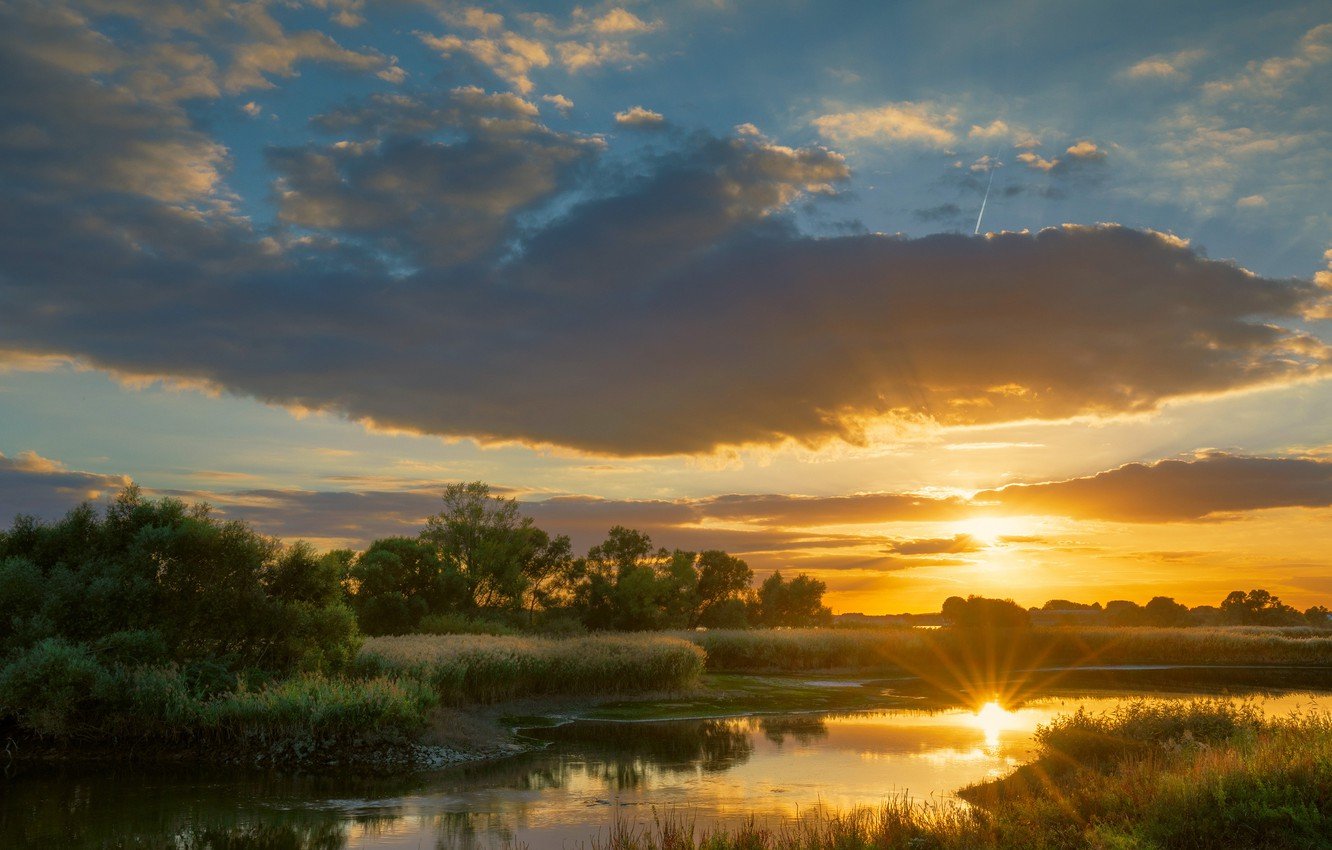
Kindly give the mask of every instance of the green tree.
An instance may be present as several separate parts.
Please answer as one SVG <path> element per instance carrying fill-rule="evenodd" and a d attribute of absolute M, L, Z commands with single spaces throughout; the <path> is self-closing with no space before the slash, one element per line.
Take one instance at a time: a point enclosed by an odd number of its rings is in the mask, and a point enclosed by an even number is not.
<path fill-rule="evenodd" d="M 443 510 L 428 519 L 420 537 L 434 546 L 441 563 L 459 573 L 466 582 L 472 607 L 485 609 L 516 610 L 521 609 L 529 583 L 530 560 L 540 548 L 537 533 L 530 518 L 522 516 L 516 500 L 493 495 L 488 485 L 478 481 L 448 485 L 443 495 Z"/>
<path fill-rule="evenodd" d="M 697 561 L 697 612 L 692 624 L 710 627 L 742 627 L 745 623 L 745 603 L 753 577 L 753 572 L 746 562 L 719 550 L 707 550 L 699 554 Z"/>
<path fill-rule="evenodd" d="M 286 547 L 238 522 L 219 522 L 205 505 L 188 506 L 175 499 L 147 500 L 134 486 L 121 493 L 102 516 L 85 504 L 51 525 L 22 517 L 0 536 L 0 613 L 0 647 L 14 652 L 48 638 L 145 663 L 204 664 L 231 670 L 253 669 L 276 673 L 334 668 L 354 655 L 359 639 L 353 618 L 343 602 L 340 576 L 303 544 Z"/>
<path fill-rule="evenodd" d="M 786 626 L 791 627 L 804 627 L 826 625 L 831 622 L 831 610 L 822 605 L 822 597 L 827 588 L 825 584 L 805 574 L 801 574 L 787 582 L 777 570 L 760 585 L 755 599 L 753 621 L 768 627 Z"/>
<path fill-rule="evenodd" d="M 698 578 L 693 553 L 654 548 L 651 538 L 646 533 L 616 525 L 608 533 L 606 540 L 590 549 L 582 564 L 583 580 L 577 594 L 577 605 L 587 627 L 596 629 L 643 630 L 686 626 L 695 610 Z"/>
<path fill-rule="evenodd" d="M 350 571 L 351 600 L 362 630 L 371 635 L 408 633 L 416 630 L 423 616 L 457 611 L 472 608 L 471 587 L 454 566 L 441 562 L 437 549 L 431 542 L 418 538 L 394 537 L 376 540 L 357 558 Z"/>

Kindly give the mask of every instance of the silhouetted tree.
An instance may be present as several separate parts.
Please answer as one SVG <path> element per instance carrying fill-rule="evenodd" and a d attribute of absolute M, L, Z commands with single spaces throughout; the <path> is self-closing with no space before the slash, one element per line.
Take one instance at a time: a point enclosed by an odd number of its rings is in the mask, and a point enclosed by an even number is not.
<path fill-rule="evenodd" d="M 972 595 L 964 599 L 955 595 L 946 599 L 941 610 L 942 615 L 954 628 L 973 629 L 997 629 L 1028 628 L 1031 624 L 1030 613 L 1010 599 L 994 599 Z"/>
<path fill-rule="evenodd" d="M 822 605 L 822 597 L 826 590 L 826 584 L 803 573 L 787 582 L 777 570 L 762 583 L 756 595 L 753 620 L 757 624 L 771 627 L 776 626 L 805 627 L 825 625 L 831 622 L 831 610 Z"/>
<path fill-rule="evenodd" d="M 1297 624 L 1305 620 L 1298 611 L 1292 607 L 1281 602 L 1279 598 L 1264 589 L 1254 589 L 1246 593 L 1236 590 L 1227 595 L 1220 605 L 1220 614 L 1223 622 L 1232 624 L 1276 626 Z"/>
<path fill-rule="evenodd" d="M 1143 609 L 1142 622 L 1146 625 L 1164 627 L 1181 626 L 1189 624 L 1189 610 L 1187 606 L 1175 602 L 1174 598 L 1158 596 L 1150 600 Z"/>
<path fill-rule="evenodd" d="M 739 627 L 745 624 L 745 600 L 754 574 L 745 561 L 719 550 L 706 550 L 699 555 L 697 561 L 697 612 L 691 625 L 700 625 L 710 627 Z"/>

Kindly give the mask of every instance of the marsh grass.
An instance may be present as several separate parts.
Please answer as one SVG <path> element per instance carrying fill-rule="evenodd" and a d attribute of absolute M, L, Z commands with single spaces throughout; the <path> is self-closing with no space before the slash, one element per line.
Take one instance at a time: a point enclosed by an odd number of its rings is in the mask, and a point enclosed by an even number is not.
<path fill-rule="evenodd" d="M 253 686 L 237 680 L 231 689 L 206 694 L 179 667 L 132 667 L 98 664 L 79 648 L 54 645 L 18 664 L 11 665 L 0 679 L 0 713 L 16 718 L 20 734 L 19 753 L 33 750 L 50 753 L 103 750 L 111 754 L 144 756 L 190 752 L 214 761 L 259 761 L 274 762 L 339 761 L 411 742 L 425 726 L 438 699 L 429 687 L 410 677 L 385 674 L 359 679 L 338 679 L 312 673 L 271 680 Z"/>
<path fill-rule="evenodd" d="M 637 634 L 558 639 L 507 636 L 415 635 L 368 638 L 360 662 L 364 667 L 408 675 L 428 683 L 446 704 L 491 703 L 543 695 L 617 694 L 685 690 L 696 686 L 704 665 L 704 650 L 689 642 L 670 636 Z"/>
<path fill-rule="evenodd" d="M 708 670 L 723 672 L 759 672 L 850 669 L 915 672 L 938 668 L 940 663 L 1005 665 L 1010 668 L 1066 665 L 1182 664 L 1197 665 L 1332 665 L 1332 634 L 1310 629 L 1230 628 L 1109 628 L 1055 627 L 977 632 L 949 629 L 925 630 L 905 627 L 884 629 L 721 630 L 675 633 L 699 645 L 706 651 Z"/>
<path fill-rule="evenodd" d="M 1054 720 L 1038 732 L 1039 757 L 1008 778 L 966 789 L 961 794 L 972 806 L 948 801 L 924 803 L 897 796 L 878 806 L 837 813 L 819 809 L 774 824 L 755 821 L 702 833 L 686 820 L 669 816 L 647 826 L 618 825 L 604 841 L 592 842 L 600 850 L 865 850 L 872 848 L 1168 848 L 1312 848 L 1332 846 L 1332 718 L 1325 714 L 1301 714 L 1265 721 L 1252 705 L 1216 700 L 1185 702 L 1137 701 L 1104 715 L 1076 714 Z"/>

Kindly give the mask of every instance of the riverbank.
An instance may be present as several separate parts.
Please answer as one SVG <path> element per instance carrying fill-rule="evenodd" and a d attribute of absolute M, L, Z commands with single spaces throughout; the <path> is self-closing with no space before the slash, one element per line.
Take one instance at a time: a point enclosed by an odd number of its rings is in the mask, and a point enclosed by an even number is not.
<path fill-rule="evenodd" d="M 1186 702 L 1133 701 L 1104 716 L 1077 711 L 1038 729 L 1036 757 L 1007 776 L 963 789 L 958 795 L 970 805 L 947 801 L 922 803 L 900 795 L 881 805 L 838 812 L 817 808 L 792 821 L 774 824 L 752 820 L 742 826 L 697 832 L 688 819 L 669 816 L 636 826 L 621 822 L 599 846 L 608 850 L 669 850 L 698 847 L 714 850 L 873 850 L 884 848 L 929 848 L 948 850 L 1055 848 L 1307 848 L 1332 846 L 1332 718 L 1325 714 L 1296 714 L 1281 718 L 1264 718 L 1251 705 L 1227 699 Z"/>
<path fill-rule="evenodd" d="M 204 692 L 182 670 L 109 664 L 69 646 L 40 644 L 5 676 L 1 709 L 9 759 L 174 761 L 283 766 L 360 765 L 377 768 L 433 767 L 504 757 L 524 749 L 503 717 L 574 716 L 638 720 L 781 711 L 856 710 L 905 704 L 974 706 L 998 697 L 1008 705 L 1053 689 L 1110 689 L 1131 694 L 1140 680 L 1149 691 L 1180 683 L 1205 691 L 1237 686 L 1332 690 L 1332 638 L 1311 630 L 1235 629 L 1054 629 L 1001 632 L 896 629 L 744 631 L 617 634 L 558 639 L 514 636 L 416 635 L 367 639 L 356 660 L 337 676 L 316 673 Z"/>

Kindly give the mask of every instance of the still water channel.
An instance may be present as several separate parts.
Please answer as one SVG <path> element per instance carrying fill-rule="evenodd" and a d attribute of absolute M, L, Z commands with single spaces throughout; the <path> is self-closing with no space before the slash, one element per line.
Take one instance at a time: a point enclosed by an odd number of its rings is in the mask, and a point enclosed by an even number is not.
<path fill-rule="evenodd" d="M 669 815 L 690 818 L 699 831 L 752 816 L 774 823 L 819 806 L 842 810 L 906 793 L 917 799 L 945 799 L 962 786 L 1006 773 L 1030 755 L 1035 726 L 1081 705 L 1092 711 L 1112 710 L 1120 697 L 1067 695 L 1032 698 L 1011 709 L 990 701 L 977 708 L 905 709 L 650 722 L 574 722 L 529 733 L 547 742 L 544 749 L 501 762 L 393 778 L 347 775 L 301 776 L 117 770 L 46 772 L 23 771 L 0 785 L 0 846 L 19 848 L 250 846 L 249 838 L 261 846 L 299 848 L 405 848 L 526 846 L 534 849 L 594 846 L 617 821 L 651 825 L 655 817 Z M 1253 697 L 1269 715 L 1332 708 L 1332 694 L 1300 691 Z"/>

